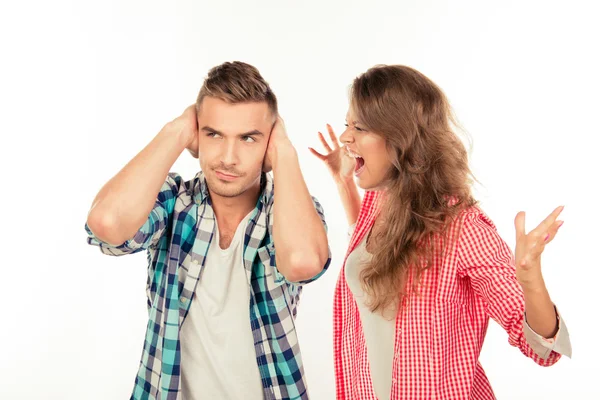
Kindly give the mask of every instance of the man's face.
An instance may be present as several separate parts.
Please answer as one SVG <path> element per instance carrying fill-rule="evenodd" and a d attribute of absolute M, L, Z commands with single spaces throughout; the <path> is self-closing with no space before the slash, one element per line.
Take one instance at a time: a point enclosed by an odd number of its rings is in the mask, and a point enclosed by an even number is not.
<path fill-rule="evenodd" d="M 199 157 L 200 165 L 212 193 L 224 197 L 236 197 L 258 184 L 261 176 L 263 165 L 274 117 L 266 102 L 259 102 L 231 104 L 214 97 L 203 98 L 198 118 L 199 146 Z"/>

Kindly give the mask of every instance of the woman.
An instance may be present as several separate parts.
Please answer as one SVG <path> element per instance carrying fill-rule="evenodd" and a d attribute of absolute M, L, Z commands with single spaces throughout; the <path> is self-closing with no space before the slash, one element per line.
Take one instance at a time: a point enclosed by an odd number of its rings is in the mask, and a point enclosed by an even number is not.
<path fill-rule="evenodd" d="M 332 147 L 319 132 L 326 154 L 310 150 L 328 166 L 336 182 L 352 231 L 349 249 L 336 287 L 334 301 L 334 350 L 337 398 L 350 400 L 377 399 L 494 399 L 494 394 L 478 360 L 490 316 L 509 333 L 509 342 L 541 366 L 556 364 L 562 353 L 570 356 L 568 333 L 546 289 L 541 271 L 540 257 L 545 245 L 552 241 L 563 222 L 556 220 L 563 208 L 558 208 L 530 233 L 525 233 L 525 214 L 520 212 L 515 219 L 517 238 L 515 256 L 498 234 L 492 222 L 477 206 L 470 189 L 472 178 L 464 146 L 455 133 L 451 109 L 443 92 L 425 76 L 411 68 L 396 65 L 374 67 L 354 80 L 352 87 L 346 129 L 340 137 L 341 148 L 332 129 L 328 126 Z M 365 193 L 362 203 L 352 174 Z"/>

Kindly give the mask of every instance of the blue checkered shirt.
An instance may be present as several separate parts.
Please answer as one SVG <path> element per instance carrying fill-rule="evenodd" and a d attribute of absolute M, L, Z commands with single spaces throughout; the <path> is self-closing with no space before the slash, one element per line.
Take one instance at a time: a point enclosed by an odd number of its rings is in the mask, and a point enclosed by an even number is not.
<path fill-rule="evenodd" d="M 147 220 L 133 238 L 116 247 L 99 240 L 86 225 L 89 244 L 98 246 L 104 254 L 117 256 L 147 251 L 148 268 L 147 291 L 149 317 L 142 356 L 131 399 L 181 400 L 181 360 L 180 329 L 187 315 L 196 286 L 199 281 L 209 247 L 215 233 L 215 217 L 203 173 L 199 172 L 191 181 L 184 181 L 178 174 L 170 173 Z M 323 272 L 310 280 L 297 283 L 288 282 L 276 267 L 272 230 L 273 218 L 273 180 L 269 174 L 263 174 L 262 190 L 254 210 L 251 215 L 244 235 L 243 252 L 244 264 L 250 288 L 250 319 L 255 345 L 256 358 L 266 399 L 308 399 L 308 395 L 294 321 L 302 285 L 317 278 L 324 273 L 331 261 L 331 252 Z M 326 227 L 322 206 L 313 198 L 316 209 Z"/>

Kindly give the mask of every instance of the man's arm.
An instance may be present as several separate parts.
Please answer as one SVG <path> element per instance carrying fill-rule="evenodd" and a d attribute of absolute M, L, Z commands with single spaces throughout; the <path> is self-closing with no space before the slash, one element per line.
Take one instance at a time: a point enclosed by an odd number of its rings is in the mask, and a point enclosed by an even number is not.
<path fill-rule="evenodd" d="M 195 105 L 187 108 L 181 116 L 168 123 L 145 148 L 132 159 L 121 171 L 105 184 L 95 198 L 87 218 L 87 224 L 89 228 L 98 239 L 110 244 L 118 245 L 133 237 L 136 233 L 146 222 L 152 210 L 169 171 L 179 156 L 187 147 L 196 142 L 197 130 L 197 117 Z"/>
<path fill-rule="evenodd" d="M 270 138 L 267 157 L 273 169 L 274 181 L 273 229 L 273 239 L 276 250 L 275 255 L 278 270 L 291 282 L 298 282 L 308 280 L 319 274 L 323 269 L 329 258 L 329 250 L 327 236 L 323 222 L 318 214 L 301 172 L 296 151 L 286 135 L 283 121 L 279 118 L 275 124 Z"/>

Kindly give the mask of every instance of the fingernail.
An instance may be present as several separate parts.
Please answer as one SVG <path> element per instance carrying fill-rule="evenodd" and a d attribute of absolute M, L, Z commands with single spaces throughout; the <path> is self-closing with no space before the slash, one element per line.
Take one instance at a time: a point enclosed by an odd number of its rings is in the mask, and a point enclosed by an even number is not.
<path fill-rule="evenodd" d="M 557 229 L 561 227 L 564 223 L 564 221 L 560 221 L 559 225 L 558 225 Z"/>
<path fill-rule="evenodd" d="M 548 233 L 545 238 L 544 241 L 547 241 L 549 239 L 550 235 L 549 233 Z"/>

